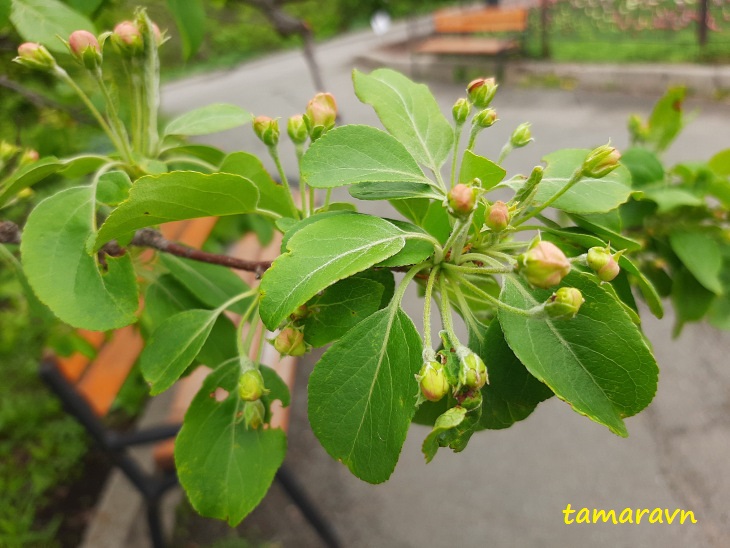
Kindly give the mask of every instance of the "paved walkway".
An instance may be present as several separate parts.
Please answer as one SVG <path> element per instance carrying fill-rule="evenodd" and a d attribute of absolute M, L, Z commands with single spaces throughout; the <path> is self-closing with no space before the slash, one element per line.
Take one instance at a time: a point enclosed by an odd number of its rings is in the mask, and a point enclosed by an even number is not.
<path fill-rule="evenodd" d="M 730 371 L 726 364 L 730 349 L 730 335 L 701 326 L 687 327 L 680 341 L 670 341 L 671 317 L 660 323 L 646 315 L 645 329 L 655 348 L 662 370 L 657 398 L 647 411 L 627 421 L 631 437 L 623 440 L 578 414 L 555 398 L 540 405 L 532 417 L 508 430 L 475 435 L 466 452 L 456 455 L 443 451 L 426 467 L 419 447 L 427 429 L 413 427 L 395 473 L 389 483 L 373 487 L 354 478 L 343 466 L 329 458 L 311 433 L 306 418 L 306 377 L 314 360 L 306 358 L 295 398 L 288 463 L 333 522 L 347 547 L 420 547 L 437 548 L 454 546 L 629 547 L 655 546 L 676 547 L 730 546 L 730 475 L 726 461 L 730 452 Z M 638 97 L 619 94 L 503 87 L 495 102 L 501 121 L 484 135 L 478 150 L 485 155 L 495 155 L 513 128 L 522 121 L 532 121 L 536 143 L 512 154 L 505 166 L 510 172 L 528 172 L 545 153 L 564 147 L 591 147 L 610 139 L 621 148 L 627 144 L 626 119 L 631 112 L 648 113 L 655 97 Z M 224 72 L 214 73 L 166 86 L 162 104 L 170 114 L 217 101 L 234 102 L 258 114 L 286 117 L 301 112 L 314 91 L 300 53 L 289 51 Z M 400 26 L 384 39 L 364 32 L 326 43 L 318 50 L 326 84 L 336 96 L 345 123 L 377 123 L 369 107 L 359 103 L 352 92 L 349 76 L 354 60 L 386 41 L 404 38 L 405 28 Z M 699 114 L 666 156 L 680 161 L 705 158 L 730 144 L 730 107 L 709 103 L 699 105 Z M 569 502 L 572 506 L 611 509 L 668 507 L 695 511 L 697 525 L 564 525 L 562 511 Z M 295 547 L 318 546 L 317 541 L 276 489 L 244 525 L 242 530 Z M 212 137 L 207 141 L 230 150 L 242 149 L 265 154 L 248 127 Z M 438 81 L 432 88 L 444 111 L 463 93 L 463 84 Z M 286 145 L 282 153 L 288 173 L 296 173 L 292 152 Z M 420 316 L 419 302 L 412 296 L 406 304 L 414 319 Z"/>

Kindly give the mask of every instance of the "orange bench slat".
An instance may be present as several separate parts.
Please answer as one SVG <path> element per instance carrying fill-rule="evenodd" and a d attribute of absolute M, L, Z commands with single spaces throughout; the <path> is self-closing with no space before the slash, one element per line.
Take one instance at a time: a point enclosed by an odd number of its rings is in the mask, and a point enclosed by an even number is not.
<path fill-rule="evenodd" d="M 490 38 L 476 38 L 448 37 L 444 36 L 431 38 L 426 40 L 417 46 L 416 51 L 420 53 L 450 54 L 477 55 L 494 55 L 516 49 L 520 46 L 513 40 L 502 40 Z"/>
<path fill-rule="evenodd" d="M 477 10 L 469 10 L 449 9 L 434 13 L 434 25 L 436 33 L 443 34 L 450 33 L 455 34 L 489 32 L 518 32 L 526 30 L 528 12 L 524 9 L 512 9 L 489 8 Z"/>

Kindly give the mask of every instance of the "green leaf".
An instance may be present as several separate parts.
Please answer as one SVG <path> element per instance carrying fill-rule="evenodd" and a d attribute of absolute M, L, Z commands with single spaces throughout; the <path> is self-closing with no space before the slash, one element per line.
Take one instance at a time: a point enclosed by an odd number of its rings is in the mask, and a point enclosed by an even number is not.
<path fill-rule="evenodd" d="M 175 460 L 178 477 L 193 507 L 203 516 L 225 520 L 232 526 L 236 525 L 257 506 L 268 490 L 278 469 L 284 460 L 286 449 L 286 434 L 280 429 L 247 429 L 241 417 L 245 403 L 237 395 L 237 384 L 240 373 L 240 366 L 237 359 L 222 365 L 208 376 L 191 404 L 175 443 Z"/>
<path fill-rule="evenodd" d="M 307 303 L 308 315 L 304 321 L 304 334 L 306 342 L 315 347 L 321 347 L 340 338 L 361 321 L 368 317 L 380 309 L 381 299 L 384 292 L 384 286 L 376 281 L 355 277 L 351 277 L 340 281 L 324 290 Z"/>
<path fill-rule="evenodd" d="M 654 144 L 657 151 L 661 152 L 667 148 L 674 140 L 683 127 L 683 104 L 686 94 L 686 88 L 682 86 L 678 86 L 669 89 L 665 95 L 656 103 L 648 121 L 649 131 L 648 141 Z"/>
<path fill-rule="evenodd" d="M 138 306 L 137 282 L 130 257 L 126 255 L 116 258 L 106 257 L 107 268 L 102 270 L 95 257 L 86 252 L 86 243 L 94 234 L 93 222 L 96 214 L 93 189 L 89 187 L 74 187 L 60 192 L 44 200 L 30 214 L 23 233 L 21 248 L 23 266 L 29 282 L 40 300 L 45 304 L 63 321 L 75 327 L 100 331 L 119 328 L 136 321 L 135 313 Z"/>
<path fill-rule="evenodd" d="M 184 59 L 188 59 L 197 52 L 202 42 L 205 35 L 205 26 L 206 18 L 204 6 L 202 0 L 168 0 L 168 6 L 174 17 L 180 34 L 182 38 Z"/>
<path fill-rule="evenodd" d="M 620 227 L 618 230 L 612 227 L 606 226 L 600 216 L 590 215 L 592 216 L 582 216 L 573 214 L 569 216 L 578 226 L 594 233 L 612 245 L 616 249 L 622 249 L 631 252 L 640 250 L 643 245 L 639 242 L 620 233 Z M 615 210 L 610 213 L 615 213 L 618 217 L 618 211 Z"/>
<path fill-rule="evenodd" d="M 34 184 L 59 171 L 59 161 L 54 157 L 46 157 L 19 169 L 10 175 L 0 183 L 0 207 L 16 196 L 18 192 L 30 187 Z"/>
<path fill-rule="evenodd" d="M 11 0 L 0 0 L 0 28 L 6 27 L 9 23 L 9 19 L 11 11 Z"/>
<path fill-rule="evenodd" d="M 692 274 L 687 268 L 681 268 L 674 273 L 672 282 L 671 297 L 676 316 L 673 337 L 679 336 L 685 323 L 701 320 L 708 311 L 716 298 L 715 294 L 704 287 Z"/>
<path fill-rule="evenodd" d="M 441 202 L 431 202 L 423 219 L 421 226 L 441 243 L 443 244 L 447 241 L 452 229 L 448 212 Z"/>
<path fill-rule="evenodd" d="M 406 235 L 406 244 L 400 251 L 387 259 L 378 263 L 376 266 L 381 267 L 397 267 L 417 264 L 423 261 L 433 254 L 434 247 L 432 242 L 422 238 L 421 235 L 425 236 L 426 232 L 418 227 L 407 222 L 388 219 L 387 220 L 403 231 Z"/>
<path fill-rule="evenodd" d="M 720 245 L 709 233 L 701 231 L 692 231 L 678 230 L 670 233 L 669 241 L 672 248 L 684 265 L 705 288 L 716 294 L 723 294 L 723 286 L 720 277 L 722 266 L 722 261 Z"/>
<path fill-rule="evenodd" d="M 90 20 L 57 0 L 12 0 L 11 21 L 22 38 L 26 41 L 41 43 L 52 52 L 61 53 L 67 53 L 67 48 L 57 37 L 57 35 L 67 40 L 69 35 L 76 30 L 86 30 L 96 34 L 96 30 Z"/>
<path fill-rule="evenodd" d="M 482 188 L 487 190 L 492 188 L 501 182 L 506 174 L 505 170 L 490 160 L 481 156 L 475 154 L 468 150 L 465 150 L 462 160 L 459 177 L 459 182 L 464 183 L 469 183 L 475 178 L 479 178 L 482 184 Z"/>
<path fill-rule="evenodd" d="M 204 308 L 205 304 L 200 301 L 169 273 L 159 277 L 148 289 L 145 296 L 145 308 L 142 318 L 142 322 L 147 332 L 154 332 L 160 324 L 171 316 L 189 309 Z M 196 361 L 214 367 L 230 358 L 238 356 L 236 341 L 236 328 L 226 316 L 222 315 L 217 318 L 205 343 L 196 357 Z"/>
<path fill-rule="evenodd" d="M 712 157 L 708 163 L 710 169 L 717 175 L 722 177 L 726 177 L 730 176 L 730 148 L 719 152 Z"/>
<path fill-rule="evenodd" d="M 202 160 L 215 166 L 219 166 L 226 156 L 224 152 L 217 148 L 210 146 L 198 144 L 178 144 L 164 149 L 164 154 L 167 159 L 168 156 L 175 157 L 180 157 L 191 156 Z"/>
<path fill-rule="evenodd" d="M 636 414 L 650 403 L 656 391 L 658 372 L 657 365 L 641 333 L 618 301 L 588 276 L 573 272 L 564 279 L 565 285 L 575 287 L 581 291 L 586 301 L 575 318 L 568 320 L 532 319 L 504 309 L 499 310 L 499 319 L 509 346 L 531 374 L 544 383 L 561 399 L 569 403 L 574 410 L 609 428 L 613 432 L 624 437 L 628 435 L 623 418 Z M 512 277 L 507 277 L 501 297 L 506 304 L 525 310 L 532 308 L 545 301 L 553 292 L 542 290 L 530 290 L 526 284 Z"/>
<path fill-rule="evenodd" d="M 602 179 L 583 178 L 553 203 L 552 207 L 571 213 L 584 214 L 608 212 L 627 201 L 632 191 L 630 173 L 625 167 L 620 166 Z M 568 182 L 575 170 L 580 167 L 590 151 L 586 149 L 566 149 L 549 154 L 542 159 L 547 163 L 543 178 L 538 187 L 535 199 L 538 204 L 544 203 L 563 188 Z M 508 184 L 517 190 L 524 182 L 513 181 Z"/>
<path fill-rule="evenodd" d="M 364 182 L 419 182 L 431 184 L 409 152 L 398 140 L 384 132 L 372 127 L 360 125 L 346 125 L 331 130 L 312 144 L 302 158 L 301 170 L 303 179 L 311 186 L 317 188 L 331 188 Z"/>
<path fill-rule="evenodd" d="M 453 146 L 454 136 L 453 128 L 444 116 L 427 86 L 413 82 L 401 74 L 389 69 L 378 69 L 367 75 L 356 70 L 353 71 L 353 81 L 356 94 L 361 101 L 372 106 L 386 129 L 405 147 L 418 162 L 437 172 L 451 152 Z"/>
<path fill-rule="evenodd" d="M 177 171 L 155 176 L 146 176 L 137 180 L 130 191 L 129 198 L 113 211 L 99 231 L 93 249 L 98 250 L 107 242 L 119 237 L 128 236 L 138 229 L 167 222 L 201 217 L 230 215 L 254 212 L 258 199 L 258 191 L 252 182 L 240 176 L 222 173 L 209 175 L 188 171 Z"/>
<path fill-rule="evenodd" d="M 66 3 L 71 7 L 77 11 L 82 13 L 88 16 L 92 15 L 100 6 L 104 0 L 66 0 Z"/>
<path fill-rule="evenodd" d="M 422 447 L 426 462 L 429 463 L 433 460 L 441 444 L 439 440 L 445 433 L 455 428 L 461 424 L 466 416 L 467 410 L 462 407 L 453 407 L 446 411 L 436 419 L 433 429 L 424 440 Z"/>
<path fill-rule="evenodd" d="M 381 268 L 372 268 L 356 274 L 353 277 L 370 280 L 380 283 L 384 288 L 380 304 L 378 308 L 385 308 L 390 303 L 395 291 L 395 280 L 392 270 Z"/>
<path fill-rule="evenodd" d="M 132 183 L 126 172 L 120 171 L 112 171 L 103 174 L 98 180 L 96 197 L 97 201 L 108 205 L 115 206 L 124 201 L 128 196 Z"/>
<path fill-rule="evenodd" d="M 499 429 L 508 428 L 516 422 L 526 419 L 534 410 L 540 402 L 552 397 L 553 393 L 547 386 L 532 376 L 512 351 L 506 341 L 500 323 L 496 320 L 491 323 L 481 339 L 474 333 L 470 333 L 469 347 L 483 359 L 488 370 L 489 382 L 482 389 L 483 403 L 479 425 L 479 429 Z"/>
<path fill-rule="evenodd" d="M 410 318 L 396 304 L 377 312 L 360 323 L 330 347 L 317 364 L 309 379 L 308 415 L 315 434 L 326 451 L 334 458 L 341 461 L 358 477 L 371 483 L 380 483 L 387 480 L 394 470 L 414 412 L 418 386 L 414 376 L 421 365 L 422 341 Z"/>
<path fill-rule="evenodd" d="M 622 153 L 621 158 L 621 164 L 627 167 L 631 175 L 633 188 L 638 188 L 648 184 L 659 182 L 663 181 L 665 176 L 664 167 L 656 154 L 644 148 L 635 147 L 629 149 Z"/>
<path fill-rule="evenodd" d="M 216 308 L 220 306 L 231 298 L 246 292 L 251 288 L 235 273 L 228 268 L 177 257 L 162 253 L 160 257 L 163 265 L 169 269 L 172 275 L 198 299 L 206 305 L 212 308 Z M 253 297 L 235 303 L 228 308 L 238 314 L 244 314 L 251 304 Z"/>
<path fill-rule="evenodd" d="M 422 227 L 423 219 L 431 204 L 431 201 L 427 199 L 417 198 L 409 198 L 401 200 L 401 199 L 392 201 L 391 203 L 396 210 L 409 220 Z"/>
<path fill-rule="evenodd" d="M 401 182 L 365 182 L 352 185 L 348 189 L 352 197 L 362 200 L 399 200 L 415 198 L 420 198 L 440 200 L 444 200 L 444 195 L 436 192 L 431 185 L 423 183 Z"/>
<path fill-rule="evenodd" d="M 362 271 L 394 255 L 405 246 L 408 234 L 387 220 L 365 215 L 350 213 L 340 213 L 309 224 L 295 233 L 287 242 L 288 252 L 276 259 L 271 267 L 264 275 L 260 286 L 261 294 L 260 314 L 265 325 L 273 331 L 298 306 L 305 303 L 320 291 L 340 280 Z"/>
<path fill-rule="evenodd" d="M 249 112 L 235 105 L 220 103 L 208 105 L 183 114 L 169 123 L 164 131 L 164 135 L 183 135 L 188 136 L 205 135 L 229 130 L 249 123 L 252 118 Z"/>
<path fill-rule="evenodd" d="M 657 203 L 657 213 L 666 213 L 680 207 L 701 207 L 705 205 L 704 200 L 691 192 L 682 188 L 664 187 L 665 188 L 650 189 L 644 190 L 640 199 L 647 199 Z"/>
<path fill-rule="evenodd" d="M 151 386 L 151 394 L 155 395 L 165 391 L 174 384 L 199 353 L 209 335 L 218 316 L 218 311 L 200 310 L 193 309 L 181 312 L 164 320 L 151 335 L 140 357 L 139 366 L 146 380 Z"/>
<path fill-rule="evenodd" d="M 239 175 L 249 180 L 255 184 L 259 192 L 259 199 L 258 208 L 274 212 L 286 217 L 299 217 L 297 212 L 288 196 L 285 187 L 275 182 L 268 173 L 259 159 L 252 154 L 245 152 L 234 152 L 225 157 L 220 166 L 220 172 Z"/>

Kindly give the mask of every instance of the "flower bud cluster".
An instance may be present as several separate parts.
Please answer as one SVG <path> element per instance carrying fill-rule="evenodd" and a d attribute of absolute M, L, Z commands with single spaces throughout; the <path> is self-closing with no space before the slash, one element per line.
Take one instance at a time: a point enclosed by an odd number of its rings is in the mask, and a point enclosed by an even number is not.
<path fill-rule="evenodd" d="M 89 70 L 94 70 L 99 68 L 102 63 L 102 56 L 101 47 L 96 36 L 90 32 L 85 30 L 77 30 L 70 35 L 68 41 L 68 46 L 72 56 Z"/>
<path fill-rule="evenodd" d="M 333 128 L 336 122 L 337 114 L 337 107 L 335 99 L 333 95 L 329 93 L 317 93 L 314 98 L 310 100 L 306 108 L 303 118 L 306 127 L 311 140 L 314 141 Z"/>
<path fill-rule="evenodd" d="M 498 86 L 495 82 L 495 78 L 479 78 L 470 82 L 467 87 L 467 91 L 469 99 L 477 108 L 484 109 L 490 105 L 497 91 Z"/>

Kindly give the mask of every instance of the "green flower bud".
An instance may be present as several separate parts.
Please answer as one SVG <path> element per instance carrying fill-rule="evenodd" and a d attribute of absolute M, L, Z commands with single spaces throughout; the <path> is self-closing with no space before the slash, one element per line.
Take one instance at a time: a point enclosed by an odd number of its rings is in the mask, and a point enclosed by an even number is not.
<path fill-rule="evenodd" d="M 614 279 L 620 272 L 618 261 L 624 251 L 620 251 L 615 254 L 611 253 L 610 248 L 594 247 L 588 250 L 586 260 L 588 265 L 597 275 L 603 282 L 608 282 Z"/>
<path fill-rule="evenodd" d="M 633 114 L 628 118 L 628 127 L 629 133 L 633 142 L 643 142 L 647 140 L 649 136 L 649 129 L 647 125 L 640 116 Z"/>
<path fill-rule="evenodd" d="M 530 143 L 533 139 L 531 135 L 530 126 L 530 122 L 526 122 L 519 125 L 513 132 L 510 138 L 510 145 L 514 148 L 520 148 L 525 146 Z"/>
<path fill-rule="evenodd" d="M 478 78 L 469 83 L 467 87 L 467 91 L 469 99 L 477 108 L 484 108 L 488 107 L 495 95 L 498 87 L 495 82 L 495 78 Z"/>
<path fill-rule="evenodd" d="M 71 52 L 74 57 L 89 70 L 93 70 L 99 67 L 102 62 L 102 57 L 101 48 L 97 39 L 93 34 L 85 30 L 77 30 L 70 35 L 68 41 L 68 45 Z"/>
<path fill-rule="evenodd" d="M 481 128 L 488 128 L 492 126 L 498 120 L 496 110 L 489 108 L 479 112 L 474 118 L 472 124 Z"/>
<path fill-rule="evenodd" d="M 481 389 L 486 383 L 488 379 L 486 367 L 482 359 L 472 351 L 467 349 L 467 352 L 461 357 L 460 362 L 461 367 L 460 376 L 460 381 L 466 386 L 473 389 Z"/>
<path fill-rule="evenodd" d="M 141 33 L 137 25 L 131 21 L 123 21 L 115 26 L 114 30 L 111 36 L 112 42 L 120 52 L 128 56 L 134 56 L 144 52 L 144 41 Z"/>
<path fill-rule="evenodd" d="M 337 107 L 335 99 L 333 95 L 329 93 L 317 93 L 314 98 L 309 101 L 303 117 L 308 132 L 311 140 L 314 141 L 334 127 L 337 115 Z"/>
<path fill-rule="evenodd" d="M 14 60 L 22 65 L 39 70 L 53 70 L 57 65 L 56 60 L 45 47 L 37 43 L 27 42 L 22 44 L 18 48 L 18 55 Z"/>
<path fill-rule="evenodd" d="M 257 116 L 253 122 L 253 128 L 256 135 L 262 142 L 268 146 L 276 146 L 278 143 L 280 134 L 278 120 L 276 120 L 266 116 Z"/>
<path fill-rule="evenodd" d="M 423 395 L 427 400 L 435 402 L 441 400 L 448 392 L 450 387 L 445 375 L 443 365 L 437 361 L 431 361 L 424 364 L 416 378 L 419 382 L 420 389 Z"/>
<path fill-rule="evenodd" d="M 581 306 L 585 301 L 581 293 L 578 289 L 570 287 L 562 287 L 557 290 L 547 301 L 545 305 L 545 310 L 550 318 L 561 319 L 569 319 L 574 317 L 578 312 Z"/>
<path fill-rule="evenodd" d="M 244 406 L 243 411 L 243 417 L 247 428 L 254 429 L 258 429 L 264 424 L 266 412 L 265 406 L 261 400 L 257 400 L 253 401 L 247 401 Z"/>
<path fill-rule="evenodd" d="M 0 141 L 0 165 L 5 163 L 11 160 L 20 150 L 17 146 L 12 144 L 5 141 Z"/>
<path fill-rule="evenodd" d="M 587 157 L 583 164 L 582 171 L 583 176 L 598 179 L 607 175 L 619 166 L 619 162 L 621 155 L 617 149 L 607 144 L 594 149 Z"/>
<path fill-rule="evenodd" d="M 467 119 L 469 115 L 471 109 L 471 105 L 468 100 L 464 98 L 461 98 L 457 100 L 452 108 L 452 113 L 455 123 L 459 125 L 463 124 Z"/>
<path fill-rule="evenodd" d="M 307 141 L 308 135 L 307 127 L 305 123 L 303 115 L 299 114 L 289 118 L 287 124 L 287 133 L 294 144 L 302 144 Z"/>
<path fill-rule="evenodd" d="M 532 199 L 539 183 L 541 182 L 544 172 L 544 168 L 540 166 L 533 167 L 533 169 L 529 177 L 523 186 L 516 194 L 513 201 L 518 204 L 529 203 Z"/>
<path fill-rule="evenodd" d="M 489 206 L 488 207 L 485 216 L 485 223 L 492 231 L 497 232 L 503 231 L 509 225 L 511 217 L 509 207 L 503 201 L 497 201 Z"/>
<path fill-rule="evenodd" d="M 18 163 L 19 167 L 25 166 L 38 161 L 40 157 L 38 152 L 33 149 L 26 149 L 19 158 Z"/>
<path fill-rule="evenodd" d="M 291 327 L 287 327 L 280 332 L 278 336 L 274 340 L 274 347 L 281 355 L 300 356 L 306 353 L 307 348 L 302 331 Z"/>
<path fill-rule="evenodd" d="M 264 381 L 263 377 L 258 369 L 248 369 L 239 377 L 238 388 L 239 397 L 245 401 L 254 401 L 260 399 L 261 397 L 269 392 L 265 387 Z"/>
<path fill-rule="evenodd" d="M 448 205 L 451 214 L 458 217 L 467 217 L 475 208 L 479 189 L 460 183 L 452 188 L 448 195 Z"/>
<path fill-rule="evenodd" d="M 564 253 L 556 246 L 550 242 L 544 241 L 538 241 L 526 252 L 518 257 L 518 270 L 531 285 L 546 289 L 558 285 L 563 278 L 570 272 L 571 265 Z"/>

